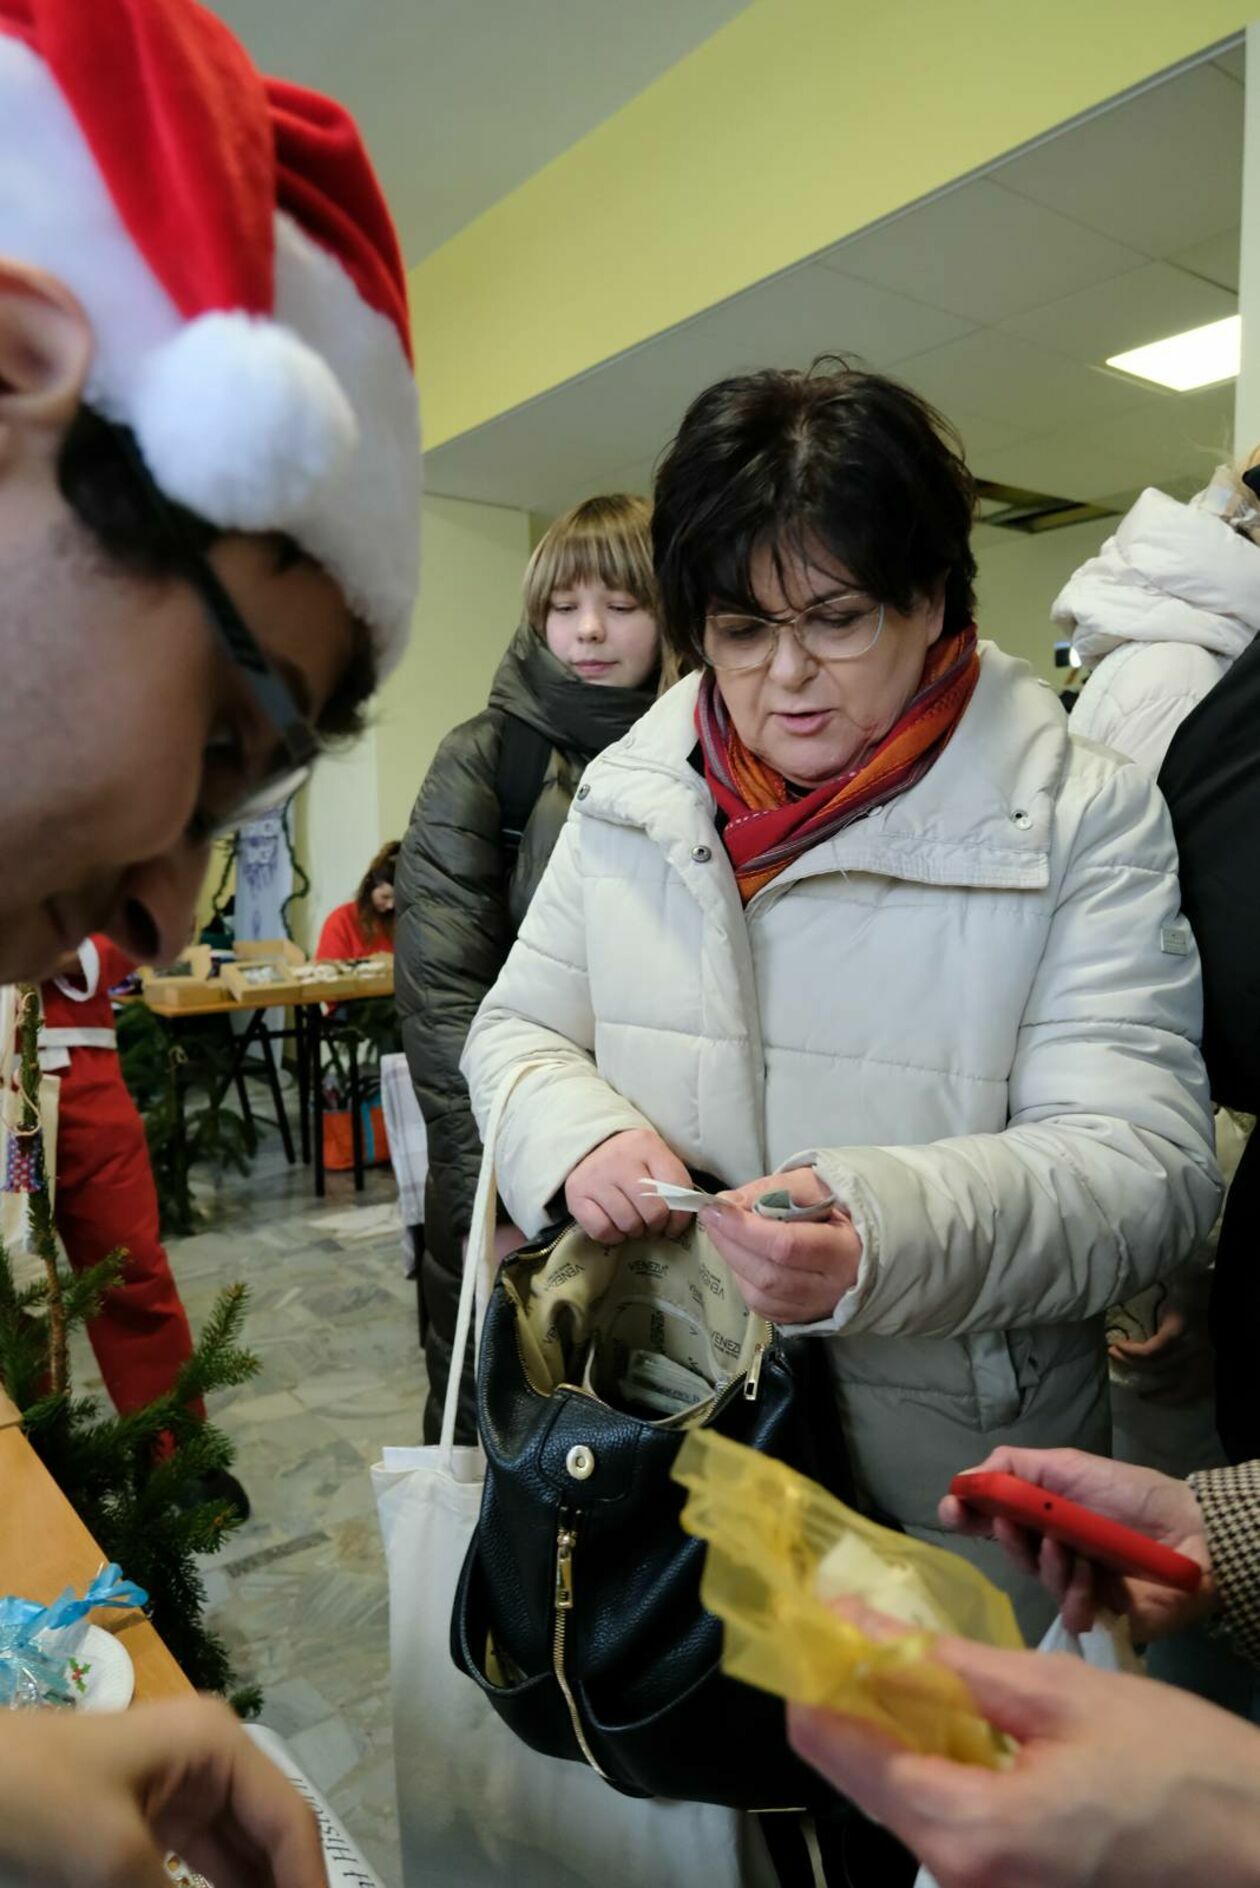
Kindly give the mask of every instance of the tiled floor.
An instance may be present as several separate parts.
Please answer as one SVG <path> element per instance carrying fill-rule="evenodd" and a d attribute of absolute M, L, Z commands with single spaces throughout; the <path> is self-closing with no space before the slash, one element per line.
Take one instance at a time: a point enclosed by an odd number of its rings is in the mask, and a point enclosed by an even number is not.
<path fill-rule="evenodd" d="M 211 1618 L 228 1641 L 240 1675 L 264 1687 L 263 1721 L 281 1734 L 304 1770 L 329 1799 L 387 1888 L 400 1888 L 389 1705 L 386 1580 L 368 1473 L 383 1444 L 418 1442 L 425 1381 L 416 1336 L 414 1285 L 404 1278 L 397 1223 L 389 1220 L 394 1188 L 387 1172 L 370 1174 L 367 1191 L 356 1200 L 348 1177 L 331 1176 L 327 1200 L 315 1202 L 306 1170 L 289 1171 L 277 1150 L 265 1144 L 253 1174 L 205 1195 L 206 1230 L 171 1246 L 172 1263 L 195 1330 L 223 1285 L 243 1278 L 252 1289 L 245 1338 L 263 1365 L 254 1381 L 215 1400 L 212 1413 L 237 1443 L 236 1470 L 252 1498 L 253 1517 L 205 1568 Z M 86 1389 L 96 1383 L 90 1357 L 80 1358 L 76 1380 Z"/>

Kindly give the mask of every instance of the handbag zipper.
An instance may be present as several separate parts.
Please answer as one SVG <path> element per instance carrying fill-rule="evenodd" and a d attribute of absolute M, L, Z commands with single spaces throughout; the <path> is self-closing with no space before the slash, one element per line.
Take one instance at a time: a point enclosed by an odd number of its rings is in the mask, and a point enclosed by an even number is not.
<path fill-rule="evenodd" d="M 607 1777 L 593 1754 L 584 1729 L 575 1697 L 568 1679 L 565 1663 L 567 1620 L 574 1606 L 573 1568 L 573 1552 L 576 1542 L 576 1529 L 566 1523 L 562 1516 L 556 1540 L 555 1581 L 555 1622 L 553 1656 L 554 1671 L 568 1707 L 575 1736 L 584 1757 L 592 1769 L 606 1781 Z"/>
<path fill-rule="evenodd" d="M 756 1401 L 759 1391 L 762 1368 L 766 1345 L 762 1343 L 756 1346 L 744 1383 L 744 1398 L 749 1401 Z"/>

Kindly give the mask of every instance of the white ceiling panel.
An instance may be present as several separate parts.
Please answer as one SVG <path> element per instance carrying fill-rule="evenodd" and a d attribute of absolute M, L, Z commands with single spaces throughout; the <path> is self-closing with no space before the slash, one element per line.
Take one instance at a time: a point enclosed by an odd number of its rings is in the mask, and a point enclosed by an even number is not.
<path fill-rule="evenodd" d="M 1023 485 L 1077 499 L 1105 502 L 1148 485 L 1163 486 L 1185 477 L 1201 484 L 1230 449 L 1234 392 L 1232 384 L 1185 395 L 1151 393 L 1128 418 L 1057 429 L 986 456 L 976 470 L 988 478 Z"/>
<path fill-rule="evenodd" d="M 917 358 L 897 363 L 897 374 L 947 412 L 954 408 L 1015 427 L 1024 433 L 1048 432 L 1061 425 L 1100 418 L 1117 422 L 1138 409 L 1149 396 L 1139 385 L 1106 370 L 1091 368 L 1001 330 L 978 331 Z"/>
<path fill-rule="evenodd" d="M 1242 159 L 1243 90 L 1234 78 L 1209 62 L 1075 127 L 1000 166 L 993 175 L 1000 184 L 1160 260 L 1237 224 L 1238 185 Z"/>
<path fill-rule="evenodd" d="M 1172 260 L 1179 266 L 1235 293 L 1239 288 L 1240 265 L 1241 229 L 1236 227 L 1178 253 Z"/>
<path fill-rule="evenodd" d="M 1174 333 L 1223 318 L 1236 312 L 1236 295 L 1170 264 L 1157 262 L 1014 317 L 1001 324 L 1004 330 L 1082 362 L 1100 364 L 1112 355 Z"/>
<path fill-rule="evenodd" d="M 1001 449 L 1026 436 L 1026 429 L 967 411 L 954 400 L 949 407 L 948 418 L 961 434 L 969 461 L 974 462 L 977 456 Z M 897 376 L 910 380 L 909 374 L 898 368 Z"/>
<path fill-rule="evenodd" d="M 1144 258 L 1134 248 L 1081 226 L 1052 210 L 1033 206 L 983 177 L 868 232 L 847 240 L 816 260 L 825 265 L 979 322 L 997 322 L 1063 294 L 1140 266 Z"/>

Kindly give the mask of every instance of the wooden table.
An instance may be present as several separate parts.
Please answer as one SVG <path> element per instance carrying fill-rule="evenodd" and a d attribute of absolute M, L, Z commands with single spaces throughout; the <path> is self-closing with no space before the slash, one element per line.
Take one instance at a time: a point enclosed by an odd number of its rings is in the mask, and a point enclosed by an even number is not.
<path fill-rule="evenodd" d="M 393 962 L 389 959 L 384 974 L 370 979 L 350 976 L 295 986 L 264 987 L 236 999 L 225 992 L 209 1003 L 172 1004 L 144 999 L 152 1013 L 171 1025 L 181 1021 L 249 1014 L 251 1021 L 236 1041 L 231 1069 L 223 1085 L 223 1093 L 236 1081 L 248 1120 L 251 1116 L 243 1090 L 245 1060 L 251 1043 L 259 1044 L 287 1159 L 292 1165 L 295 1157 L 272 1044 L 293 1037 L 297 1056 L 302 1161 L 314 1164 L 315 1194 L 321 1198 L 325 1193 L 322 1062 L 323 1044 L 336 1030 L 335 1019 L 325 1017 L 325 1008 L 394 995 Z M 361 1114 L 359 1104 L 357 1047 L 351 1043 L 351 1118 L 355 1191 L 363 1190 L 364 1178 Z M 265 1013 L 273 1009 L 293 1011 L 293 1029 L 271 1030 Z"/>
<path fill-rule="evenodd" d="M 20 1415 L 4 1393 L 0 1390 L 0 1496 L 4 1517 L 0 1532 L 0 1594 L 16 1594 L 47 1605 L 70 1584 L 81 1593 L 105 1564 L 106 1558 L 37 1457 L 20 1428 Z M 187 1694 L 192 1687 L 148 1620 L 140 1612 L 103 1608 L 92 1614 L 92 1622 L 118 1637 L 129 1651 L 135 1671 L 135 1700 L 142 1701 Z"/>

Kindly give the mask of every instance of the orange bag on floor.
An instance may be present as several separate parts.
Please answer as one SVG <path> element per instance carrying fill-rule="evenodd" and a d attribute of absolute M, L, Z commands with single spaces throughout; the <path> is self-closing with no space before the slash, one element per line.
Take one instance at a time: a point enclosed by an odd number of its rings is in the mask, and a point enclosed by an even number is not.
<path fill-rule="evenodd" d="M 327 1110 L 323 1116 L 324 1168 L 332 1172 L 352 1171 L 354 1165 L 351 1110 L 347 1109 Z M 362 1127 L 363 1161 L 365 1167 L 383 1165 L 389 1161 L 389 1149 L 382 1105 L 378 1102 L 362 1102 L 360 1110 Z"/>

